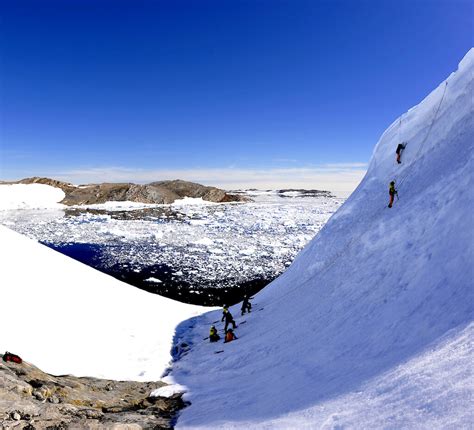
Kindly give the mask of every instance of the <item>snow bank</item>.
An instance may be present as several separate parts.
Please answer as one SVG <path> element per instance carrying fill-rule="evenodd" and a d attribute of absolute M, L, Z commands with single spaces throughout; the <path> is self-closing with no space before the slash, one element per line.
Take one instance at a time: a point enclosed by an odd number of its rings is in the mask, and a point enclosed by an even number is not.
<path fill-rule="evenodd" d="M 64 205 L 57 203 L 64 199 L 65 194 L 61 189 L 42 184 L 0 184 L 0 210 L 23 209 L 41 209 L 62 208 Z"/>
<path fill-rule="evenodd" d="M 170 351 L 176 326 L 183 320 L 199 314 L 208 309 L 184 304 L 139 290 L 67 257 L 0 225 L 0 244 L 2 316 L 3 325 L 0 335 L 0 350 L 11 350 L 49 373 L 58 374 L 70 373 L 80 376 L 92 376 L 116 379 L 147 380 L 158 380 L 171 359 Z"/>
<path fill-rule="evenodd" d="M 174 201 L 171 205 L 174 206 L 185 206 L 198 205 L 198 206 L 205 205 L 209 205 L 207 206 L 214 205 L 218 205 L 218 203 L 203 200 L 203 198 L 198 198 L 184 197 L 183 199 L 179 199 Z"/>
<path fill-rule="evenodd" d="M 242 428 L 263 429 L 356 429 L 374 428 L 395 429 L 455 429 L 472 427 L 474 416 L 471 400 L 473 391 L 473 282 L 474 240 L 472 227 L 474 116 L 472 98 L 474 87 L 474 52 L 472 48 L 460 64 L 459 69 L 417 106 L 411 109 L 387 129 L 376 146 L 367 174 L 357 189 L 314 239 L 299 255 L 287 271 L 255 297 L 251 315 L 237 318 L 237 340 L 226 345 L 203 342 L 210 325 L 221 316 L 214 312 L 200 318 L 184 340 L 191 345 L 191 351 L 175 363 L 172 375 L 176 382 L 187 387 L 186 397 L 193 403 L 181 413 L 177 428 L 196 429 Z M 388 206 L 388 183 L 395 179 L 400 197 L 391 210 Z M 395 160 L 395 149 L 400 140 L 409 142 L 399 166 Z M 240 314 L 237 306 L 231 309 L 235 317 Z"/>
<path fill-rule="evenodd" d="M 164 397 L 168 398 L 171 397 L 176 394 L 184 393 L 186 388 L 178 384 L 173 384 L 175 385 L 168 385 L 157 389 L 151 392 L 150 396 L 153 397 Z"/>

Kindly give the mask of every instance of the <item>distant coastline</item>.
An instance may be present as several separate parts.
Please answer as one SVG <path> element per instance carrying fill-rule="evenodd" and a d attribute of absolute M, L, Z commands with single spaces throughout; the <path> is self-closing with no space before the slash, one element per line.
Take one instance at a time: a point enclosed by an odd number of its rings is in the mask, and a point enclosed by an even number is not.
<path fill-rule="evenodd" d="M 244 196 L 230 193 L 218 188 L 181 180 L 159 181 L 143 185 L 131 183 L 108 183 L 77 185 L 45 177 L 33 177 L 10 182 L 2 181 L 0 185 L 25 184 L 42 184 L 61 189 L 66 195 L 60 203 L 66 205 L 81 205 L 100 204 L 112 201 L 126 201 L 151 204 L 170 204 L 185 197 L 194 198 L 201 198 L 206 201 L 217 203 L 230 202 L 245 202 L 251 200 Z"/>

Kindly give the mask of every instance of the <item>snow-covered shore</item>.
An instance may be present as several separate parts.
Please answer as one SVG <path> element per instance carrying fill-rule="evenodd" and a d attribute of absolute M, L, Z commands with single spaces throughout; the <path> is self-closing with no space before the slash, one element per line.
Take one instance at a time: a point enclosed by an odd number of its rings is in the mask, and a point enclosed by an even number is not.
<path fill-rule="evenodd" d="M 54 374 L 70 373 L 79 376 L 91 376 L 115 379 L 146 380 L 158 380 L 171 359 L 171 348 L 176 326 L 182 321 L 209 310 L 209 308 L 187 305 L 139 290 L 84 265 L 0 225 L 0 244 L 2 315 L 4 323 L 0 338 L 0 348 L 18 353 L 25 359 Z"/>

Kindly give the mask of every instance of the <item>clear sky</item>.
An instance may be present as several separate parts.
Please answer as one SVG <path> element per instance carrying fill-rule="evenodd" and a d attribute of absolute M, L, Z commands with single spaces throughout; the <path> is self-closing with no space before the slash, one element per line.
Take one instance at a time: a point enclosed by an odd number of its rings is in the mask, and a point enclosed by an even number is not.
<path fill-rule="evenodd" d="M 399 115 L 420 101 L 452 72 L 473 43 L 473 3 L 469 0 L 310 0 L 236 0 L 168 0 L 73 0 L 0 1 L 0 179 L 45 175 L 80 183 L 106 180 L 144 182 L 163 179 L 181 178 L 229 188 L 285 186 L 327 187 L 353 187 L 361 177 L 379 136 Z"/>

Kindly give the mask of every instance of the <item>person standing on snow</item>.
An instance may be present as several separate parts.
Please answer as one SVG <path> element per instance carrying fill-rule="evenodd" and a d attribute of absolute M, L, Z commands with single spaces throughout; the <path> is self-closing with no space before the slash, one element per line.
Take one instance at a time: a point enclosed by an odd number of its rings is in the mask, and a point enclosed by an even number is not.
<path fill-rule="evenodd" d="M 398 193 L 396 189 L 395 188 L 395 182 L 393 181 L 390 182 L 389 192 L 390 200 L 388 206 L 390 208 L 392 207 L 394 200 L 395 195 L 397 195 L 398 198 Z"/>
<path fill-rule="evenodd" d="M 244 295 L 244 296 L 241 308 L 241 315 L 244 315 L 246 311 L 247 312 L 250 313 L 251 311 L 251 304 L 249 301 L 249 297 L 246 295 Z"/>
<path fill-rule="evenodd" d="M 231 313 L 226 305 L 224 305 L 223 310 L 223 315 L 221 321 L 224 321 L 225 319 L 225 323 L 224 332 L 227 333 L 227 329 L 229 324 L 233 324 L 232 325 L 234 329 L 236 328 L 236 324 Z"/>

